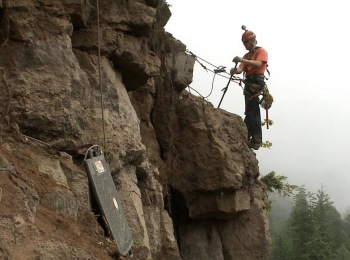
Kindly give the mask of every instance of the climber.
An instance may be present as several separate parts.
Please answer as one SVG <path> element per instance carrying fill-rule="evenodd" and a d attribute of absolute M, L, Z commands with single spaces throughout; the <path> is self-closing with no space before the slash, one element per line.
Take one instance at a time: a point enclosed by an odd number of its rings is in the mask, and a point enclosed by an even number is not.
<path fill-rule="evenodd" d="M 261 117 L 259 103 L 259 96 L 265 84 L 264 79 L 264 74 L 267 67 L 268 55 L 265 49 L 257 46 L 256 35 L 251 30 L 246 30 L 245 25 L 241 27 L 245 31 L 242 36 L 242 41 L 245 47 L 248 52 L 242 57 L 237 56 L 232 60 L 237 64 L 239 61 L 240 65 L 230 69 L 231 75 L 236 74 L 245 73 L 244 85 L 245 107 L 245 117 L 244 121 L 248 131 L 248 135 L 247 139 L 249 148 L 256 150 L 260 148 L 262 141 L 262 136 Z"/>

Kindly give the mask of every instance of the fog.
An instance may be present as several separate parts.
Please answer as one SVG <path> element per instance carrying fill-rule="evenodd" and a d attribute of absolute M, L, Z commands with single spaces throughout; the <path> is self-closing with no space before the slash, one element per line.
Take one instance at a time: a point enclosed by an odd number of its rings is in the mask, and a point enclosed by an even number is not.
<path fill-rule="evenodd" d="M 274 102 L 268 116 L 274 123 L 269 129 L 263 128 L 263 140 L 273 142 L 271 149 L 259 149 L 256 153 L 259 162 L 261 175 L 274 171 L 279 175 L 287 176 L 289 184 L 304 185 L 307 190 L 315 193 L 323 186 L 325 191 L 331 198 L 339 212 L 343 212 L 350 204 L 348 193 L 350 186 L 350 172 L 348 148 L 350 144 L 349 132 L 350 128 L 350 108 L 348 100 L 350 96 L 350 84 L 347 80 L 350 41 L 348 26 L 350 22 L 350 17 L 347 13 L 350 8 L 350 2 L 337 0 L 331 1 L 309 0 L 308 2 L 297 0 L 288 2 L 273 0 L 260 1 L 256 0 L 249 1 L 249 7 L 240 1 L 222 0 L 215 1 L 203 0 L 199 1 L 189 0 L 168 0 L 172 15 L 165 29 L 186 45 L 187 49 L 202 59 L 202 63 L 212 69 L 205 61 L 217 66 L 225 66 L 227 72 L 234 66 L 231 59 L 235 56 L 242 56 L 246 51 L 241 41 L 241 25 L 246 25 L 247 29 L 254 31 L 257 36 L 258 46 L 262 46 L 268 51 L 269 57 L 268 68 L 271 74 L 266 84 L 274 98 Z M 206 70 L 196 61 L 193 81 L 190 87 L 199 92 L 203 96 L 208 96 L 213 86 L 212 93 L 206 100 L 217 107 L 222 96 L 222 89 L 227 85 L 228 79 L 217 74 L 213 83 L 214 74 Z M 225 110 L 244 117 L 244 103 L 241 86 L 231 82 L 220 107 Z M 262 108 L 262 118 L 265 118 L 265 112 Z"/>

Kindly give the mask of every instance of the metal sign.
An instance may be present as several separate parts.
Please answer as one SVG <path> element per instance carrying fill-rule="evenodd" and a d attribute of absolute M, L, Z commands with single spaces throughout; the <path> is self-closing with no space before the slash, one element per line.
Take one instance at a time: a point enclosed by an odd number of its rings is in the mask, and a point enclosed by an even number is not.
<path fill-rule="evenodd" d="M 115 240 L 119 253 L 123 255 L 130 255 L 133 242 L 131 233 L 126 219 L 124 213 L 122 205 L 112 177 L 110 171 L 103 154 L 102 153 L 98 154 L 97 146 L 91 146 L 88 150 L 84 159 L 85 168 L 88 175 L 90 188 L 91 188 L 92 196 L 98 207 L 107 227 L 108 228 L 113 239 Z"/>

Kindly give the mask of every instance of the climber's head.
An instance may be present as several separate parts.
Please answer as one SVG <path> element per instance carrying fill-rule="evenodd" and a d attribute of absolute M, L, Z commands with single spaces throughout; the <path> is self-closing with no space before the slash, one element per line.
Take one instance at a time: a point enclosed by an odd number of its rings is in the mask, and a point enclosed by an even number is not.
<path fill-rule="evenodd" d="M 247 30 L 246 31 L 246 27 L 244 25 L 241 27 L 244 31 L 244 33 L 242 35 L 242 41 L 243 43 L 246 47 L 248 50 L 247 46 L 249 43 L 253 46 L 255 46 L 257 44 L 256 37 L 255 33 L 253 31 Z"/>
<path fill-rule="evenodd" d="M 242 30 L 244 30 L 244 33 L 242 35 L 242 42 L 244 43 L 248 41 L 255 40 L 256 42 L 256 37 L 255 33 L 246 29 L 245 25 L 242 25 Z"/>
<path fill-rule="evenodd" d="M 242 41 L 243 43 L 251 40 L 256 40 L 256 35 L 254 34 L 255 33 L 249 30 L 245 30 L 245 31 L 242 36 Z"/>

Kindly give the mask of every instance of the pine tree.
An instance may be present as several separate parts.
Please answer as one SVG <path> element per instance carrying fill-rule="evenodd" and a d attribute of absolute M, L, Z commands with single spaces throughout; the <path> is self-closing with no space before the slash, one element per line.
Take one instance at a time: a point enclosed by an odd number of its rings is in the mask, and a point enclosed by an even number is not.
<path fill-rule="evenodd" d="M 343 230 L 342 230 L 344 238 L 343 239 L 343 243 L 349 252 L 350 252 L 350 208 L 348 208 L 345 212 L 343 218 Z"/>
<path fill-rule="evenodd" d="M 336 222 L 340 220 L 340 216 L 334 208 L 330 199 L 328 195 L 327 195 L 322 188 L 321 190 L 319 190 L 311 204 L 313 215 L 313 225 L 314 229 L 312 239 L 305 244 L 305 247 L 308 251 L 306 255 L 308 259 L 317 259 L 322 260 L 333 259 L 334 255 L 335 243 L 335 230 Z"/>
<path fill-rule="evenodd" d="M 270 260 L 279 260 L 283 259 L 284 260 L 291 260 L 292 258 L 292 243 L 291 238 L 290 231 L 286 225 L 285 228 L 282 230 L 272 238 L 272 248 L 271 253 Z"/>
<path fill-rule="evenodd" d="M 305 245 L 312 240 L 313 235 L 315 231 L 313 216 L 309 203 L 311 197 L 312 199 L 312 195 L 306 191 L 305 187 L 300 187 L 297 193 L 294 198 L 294 206 L 291 213 L 288 223 L 291 229 L 292 239 L 292 254 L 291 259 L 300 260 L 307 259 L 308 253 L 307 249 Z"/>
<path fill-rule="evenodd" d="M 284 228 L 279 225 L 280 229 L 275 229 L 272 233 L 272 243 L 271 260 L 350 260 L 350 208 L 344 215 L 342 219 L 339 213 L 333 205 L 333 203 L 322 187 L 316 194 L 308 193 L 305 188 L 301 187 L 298 192 L 294 197 L 294 204 L 290 215 Z"/>
<path fill-rule="evenodd" d="M 269 193 L 269 198 L 272 202 L 272 206 L 271 211 L 268 212 L 270 224 L 270 231 L 272 243 L 271 253 L 270 256 L 270 260 L 287 260 L 291 259 L 290 257 L 292 248 L 290 231 L 286 225 L 286 222 L 289 217 L 290 213 L 292 209 L 292 199 L 288 196 L 282 196 L 275 192 L 276 193 Z"/>
<path fill-rule="evenodd" d="M 343 244 L 337 251 L 335 259 L 340 260 L 349 260 L 350 258 L 350 251 L 346 248 L 347 247 Z"/>

